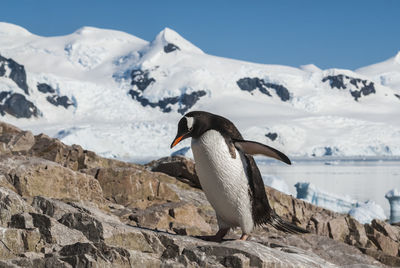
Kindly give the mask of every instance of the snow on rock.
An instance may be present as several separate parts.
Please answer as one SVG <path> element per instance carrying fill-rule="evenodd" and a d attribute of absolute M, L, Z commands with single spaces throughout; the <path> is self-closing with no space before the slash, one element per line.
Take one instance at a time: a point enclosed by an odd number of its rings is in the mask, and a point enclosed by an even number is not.
<path fill-rule="evenodd" d="M 400 222 L 400 191 L 396 189 L 393 189 L 388 192 L 387 192 L 385 196 L 388 200 L 390 204 L 390 223 L 396 223 Z"/>
<path fill-rule="evenodd" d="M 319 189 L 314 185 L 310 183 L 304 182 L 299 182 L 295 184 L 297 192 L 297 198 L 302 199 L 311 203 L 315 205 L 320 206 L 333 211 L 341 213 L 348 213 L 360 222 L 363 223 L 370 223 L 374 219 L 386 220 L 383 208 L 371 200 L 364 203 L 361 203 L 353 199 L 348 196 L 342 196 L 331 193 L 329 193 Z"/>
<path fill-rule="evenodd" d="M 2 60 L 0 67 L 0 105 L 4 105 L 13 94 L 20 94 L 18 106 L 37 115 L 19 117 L 3 110 L 1 119 L 20 127 L 55 136 L 58 132 L 68 130 L 62 140 L 68 144 L 77 143 L 106 156 L 141 161 L 172 154 L 168 146 L 176 133 L 176 125 L 182 114 L 192 110 L 205 110 L 225 116 L 235 123 L 246 139 L 252 139 L 272 146 L 285 152 L 288 156 L 309 157 L 329 156 L 342 157 L 364 156 L 393 157 L 400 156 L 400 122 L 398 118 L 400 106 L 400 70 L 397 56 L 377 65 L 355 71 L 336 69 L 322 70 L 312 64 L 298 68 L 279 65 L 258 64 L 208 55 L 171 29 L 165 28 L 150 42 L 119 31 L 84 27 L 66 36 L 44 37 L 32 34 L 18 26 L 0 22 L 0 49 Z M 11 75 L 13 67 L 9 62 L 18 64 L 26 73 L 26 88 L 22 76 Z M 189 144 L 179 144 L 176 149 L 183 148 Z"/>

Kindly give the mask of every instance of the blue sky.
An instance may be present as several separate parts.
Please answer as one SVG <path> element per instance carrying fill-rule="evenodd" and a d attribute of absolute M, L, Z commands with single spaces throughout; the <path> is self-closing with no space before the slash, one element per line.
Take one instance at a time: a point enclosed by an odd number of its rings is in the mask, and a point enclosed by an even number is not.
<path fill-rule="evenodd" d="M 250 0 L 246 1 L 230 1 L 226 0 L 180 1 L 130 1 L 126 0 L 104 1 L 83 0 L 79 1 L 2 0 L 0 12 L 0 21 L 13 23 L 21 26 L 35 34 L 47 36 L 68 34 L 83 26 L 90 26 L 120 30 L 150 41 L 165 27 L 170 27 L 209 54 L 261 63 L 296 66 L 313 63 L 323 69 L 331 67 L 353 69 L 381 61 L 393 56 L 400 50 L 400 1 L 339 0 L 333 1 L 312 0 L 304 1 L 297 0 L 265 1 Z"/>

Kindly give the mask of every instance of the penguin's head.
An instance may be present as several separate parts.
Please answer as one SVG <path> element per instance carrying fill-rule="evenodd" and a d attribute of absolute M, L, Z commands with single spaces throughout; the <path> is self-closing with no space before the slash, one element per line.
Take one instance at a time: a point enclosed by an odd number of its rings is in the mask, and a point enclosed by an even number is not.
<path fill-rule="evenodd" d="M 209 113 L 205 112 L 197 111 L 193 111 L 195 112 L 190 112 L 184 115 L 180 120 L 178 124 L 178 129 L 177 134 L 174 140 L 171 145 L 171 149 L 181 141 L 187 138 L 193 137 L 196 138 L 200 137 L 203 133 L 210 129 L 210 125 L 211 119 L 213 115 Z"/>

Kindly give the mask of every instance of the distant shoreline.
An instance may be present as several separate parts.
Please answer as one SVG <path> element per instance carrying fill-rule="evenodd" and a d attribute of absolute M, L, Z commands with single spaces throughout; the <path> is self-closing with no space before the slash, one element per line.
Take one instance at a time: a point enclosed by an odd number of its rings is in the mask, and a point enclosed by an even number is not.
<path fill-rule="evenodd" d="M 400 163 L 400 156 L 342 156 L 338 157 L 334 156 L 331 156 L 327 157 L 288 157 L 290 158 L 292 162 L 377 162 L 381 161 L 390 162 L 395 162 L 399 161 Z M 256 157 L 257 162 L 275 162 L 275 160 L 266 159 L 262 157 Z"/>

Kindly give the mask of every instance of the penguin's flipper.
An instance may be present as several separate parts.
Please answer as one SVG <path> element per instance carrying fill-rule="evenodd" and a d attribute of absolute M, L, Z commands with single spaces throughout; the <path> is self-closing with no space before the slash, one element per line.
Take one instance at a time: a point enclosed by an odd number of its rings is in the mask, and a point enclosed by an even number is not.
<path fill-rule="evenodd" d="M 274 158 L 281 161 L 285 162 L 285 163 L 290 165 L 292 163 L 291 162 L 287 156 L 281 152 L 273 148 L 263 144 L 257 142 L 244 140 L 233 140 L 233 142 L 236 148 L 246 154 L 254 155 L 259 154 Z"/>

